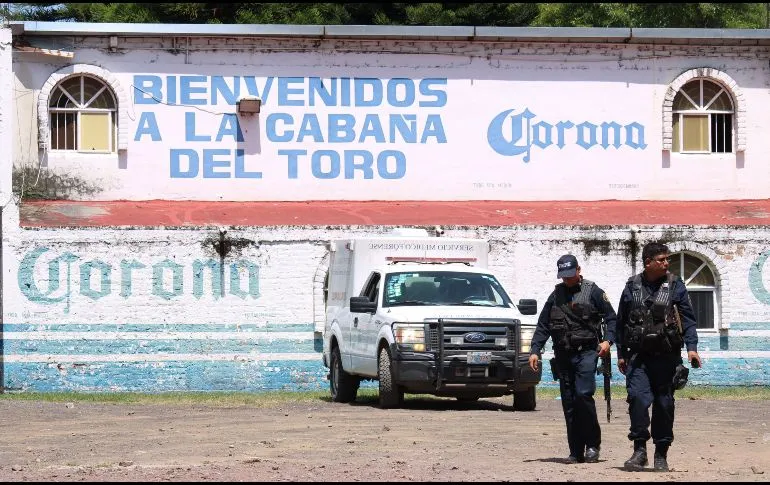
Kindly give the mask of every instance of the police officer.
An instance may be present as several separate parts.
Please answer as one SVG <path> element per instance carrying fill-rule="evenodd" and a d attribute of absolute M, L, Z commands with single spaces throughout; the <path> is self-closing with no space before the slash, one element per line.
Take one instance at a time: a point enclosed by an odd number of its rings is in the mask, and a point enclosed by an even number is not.
<path fill-rule="evenodd" d="M 677 366 L 682 363 L 681 352 L 682 344 L 686 345 L 688 359 L 693 367 L 699 367 L 701 363 L 697 350 L 697 325 L 687 289 L 681 278 L 669 272 L 669 249 L 665 244 L 652 242 L 644 246 L 642 253 L 644 272 L 631 277 L 625 285 L 618 307 L 617 347 L 619 371 L 626 376 L 627 400 L 629 404 L 630 430 L 628 437 L 634 444 L 633 455 L 624 464 L 625 469 L 633 471 L 641 470 L 648 464 L 646 442 L 652 437 L 655 448 L 653 467 L 655 471 L 668 471 L 667 452 L 673 440 L 674 402 L 673 380 Z M 652 404 L 651 434 L 648 428 L 650 424 L 649 409 Z"/>
<path fill-rule="evenodd" d="M 596 389 L 596 375 L 598 358 L 608 356 L 614 340 L 616 316 L 607 296 L 595 283 L 581 277 L 577 259 L 572 255 L 564 255 L 557 260 L 557 277 L 562 279 L 548 298 L 541 312 L 531 344 L 530 367 L 537 372 L 542 347 L 551 337 L 555 356 L 552 362 L 558 370 L 553 371 L 560 383 L 561 400 L 566 423 L 569 453 L 568 463 L 594 463 L 598 461 L 601 441 L 601 430 L 599 425 L 593 396 Z M 606 334 L 602 337 L 601 324 L 603 320 L 606 325 Z"/>

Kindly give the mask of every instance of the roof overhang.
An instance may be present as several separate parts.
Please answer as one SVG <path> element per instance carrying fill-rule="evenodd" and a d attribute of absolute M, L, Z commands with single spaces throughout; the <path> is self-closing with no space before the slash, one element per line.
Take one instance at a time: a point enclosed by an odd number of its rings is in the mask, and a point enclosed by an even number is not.
<path fill-rule="evenodd" d="M 8 23 L 14 36 L 26 35 L 45 36 L 170 36 L 193 37 L 207 36 L 222 37 L 244 36 L 253 37 L 287 37 L 321 39 L 387 39 L 491 41 L 522 42 L 578 42 L 601 43 L 741 45 L 770 45 L 770 29 L 705 29 L 683 28 L 615 28 L 571 27 L 492 27 L 470 26 L 380 26 L 358 25 L 294 25 L 272 24 L 168 24 L 48 22 L 14 21 Z"/>

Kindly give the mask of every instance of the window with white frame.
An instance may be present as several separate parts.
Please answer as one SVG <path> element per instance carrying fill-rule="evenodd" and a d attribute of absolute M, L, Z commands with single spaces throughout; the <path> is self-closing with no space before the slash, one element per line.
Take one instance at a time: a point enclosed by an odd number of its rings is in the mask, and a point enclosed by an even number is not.
<path fill-rule="evenodd" d="M 707 262 L 694 254 L 685 252 L 680 252 L 670 255 L 669 271 L 681 277 L 687 288 L 695 315 L 698 329 L 717 329 L 717 287 L 714 274 Z"/>
<path fill-rule="evenodd" d="M 674 98 L 672 110 L 673 118 L 672 151 L 684 153 L 733 153 L 734 117 L 734 103 L 729 93 L 722 85 L 708 79 L 701 78 L 689 82 L 682 86 Z"/>
<path fill-rule="evenodd" d="M 52 150 L 88 152 L 114 152 L 116 147 L 117 119 L 117 105 L 114 93 L 102 80 L 86 75 L 76 75 L 61 81 L 51 92 L 49 105 L 50 125 L 50 146 Z"/>

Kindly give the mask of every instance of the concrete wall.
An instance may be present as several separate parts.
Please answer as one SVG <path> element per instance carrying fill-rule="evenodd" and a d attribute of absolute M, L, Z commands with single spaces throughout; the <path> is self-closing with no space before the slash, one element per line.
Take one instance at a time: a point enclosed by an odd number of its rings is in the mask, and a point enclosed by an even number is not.
<path fill-rule="evenodd" d="M 110 49 L 108 35 L 73 39 L 72 58 L 20 52 L 14 53 L 14 75 L 19 132 L 14 139 L 17 176 L 41 176 L 47 197 L 87 200 L 557 200 L 710 200 L 770 197 L 770 142 L 762 129 L 770 123 L 770 113 L 762 107 L 770 103 L 768 46 L 655 45 L 598 43 L 276 39 L 187 37 L 184 49 L 175 46 L 176 37 L 118 37 L 118 47 Z M 50 150 L 47 106 L 55 84 L 73 74 L 94 75 L 111 85 L 118 103 L 117 151 L 106 154 Z M 671 105 L 676 89 L 697 76 L 707 76 L 727 89 L 735 106 L 735 130 L 732 154 L 671 153 Z M 260 115 L 236 115 L 236 100 L 249 94 L 263 98 Z M 51 38 L 28 36 L 30 43 L 51 44 Z"/>
<path fill-rule="evenodd" d="M 317 389 L 327 386 L 317 331 L 322 324 L 323 306 L 322 287 L 328 263 L 327 239 L 385 232 L 387 227 L 337 227 L 295 226 L 229 229 L 224 236 L 230 251 L 219 254 L 220 232 L 215 229 L 22 229 L 10 218 L 3 227 L 5 387 L 14 390 L 112 390 L 119 391 Z M 555 260 L 566 251 L 577 255 L 585 276 L 599 283 L 616 307 L 624 282 L 638 264 L 640 247 L 647 241 L 665 238 L 675 251 L 685 250 L 706 259 L 718 279 L 719 329 L 699 331 L 703 368 L 692 373 L 693 384 L 770 384 L 770 353 L 766 349 L 770 332 L 770 270 L 765 263 L 769 253 L 766 230 L 702 227 L 632 229 L 627 227 L 528 227 L 500 228 L 446 227 L 445 237 L 480 237 L 491 241 L 490 264 L 514 299 L 535 297 L 541 306 L 555 284 Z M 623 378 L 615 371 L 615 380 L 621 384 Z"/>
<path fill-rule="evenodd" d="M 12 58 L 11 44 L 12 38 L 10 29 L 0 27 L 0 106 L 6 107 L 14 105 L 13 89 Z M 0 206 L 4 207 L 8 202 L 12 194 L 12 176 L 11 169 L 14 155 L 11 150 L 3 149 L 0 153 Z M 13 136 L 17 132 L 15 124 L 19 121 L 14 115 L 13 111 L 6 109 L 0 109 L 0 147 L 13 147 Z"/>
<path fill-rule="evenodd" d="M 328 239 L 386 232 L 387 226 L 290 225 L 228 228 L 224 234 L 213 224 L 183 227 L 22 228 L 17 198 L 10 196 L 10 172 L 27 197 L 92 200 L 309 200 L 322 205 L 324 200 L 705 200 L 767 198 L 770 194 L 769 82 L 768 47 L 754 46 L 374 40 L 332 40 L 187 37 L 183 46 L 176 37 L 119 36 L 117 48 L 110 48 L 108 37 L 31 37 L 26 40 L 73 51 L 74 58 L 15 51 L 11 67 L 10 34 L 3 29 L 0 46 L 0 145 L 14 150 L 0 150 L 0 192 L 2 196 L 2 363 L 5 390 L 129 391 L 314 389 L 326 387 L 319 335 Z M 692 383 L 770 385 L 770 270 L 767 226 L 728 226 L 607 226 L 525 225 L 508 227 L 446 226 L 445 236 L 487 238 L 491 243 L 490 263 L 514 299 L 535 297 L 541 305 L 556 283 L 554 263 L 562 253 L 577 254 L 586 276 L 604 288 L 616 306 L 625 280 L 639 269 L 639 252 L 646 241 L 661 239 L 704 260 L 716 278 L 716 328 L 699 332 L 704 368 L 691 373 Z M 46 98 L 58 81 L 73 73 L 93 74 L 109 83 L 118 98 L 118 131 L 115 153 L 64 153 L 50 150 L 47 134 Z M 701 70 L 728 87 L 736 104 L 735 153 L 687 155 L 670 152 L 670 91 Z M 275 123 L 302 120 L 306 113 L 328 121 L 328 114 L 350 114 L 359 127 L 370 115 L 382 120 L 393 114 L 432 119 L 433 134 L 418 142 L 368 139 L 337 144 L 314 139 L 316 128 L 309 122 L 304 139 L 296 132 L 283 141 Z M 396 103 L 346 104 L 339 99 L 312 105 L 306 88 L 318 78 L 324 82 L 357 77 L 385 84 L 396 78 L 415 83 L 420 96 L 403 108 Z M 327 158 L 299 166 L 294 177 L 285 150 L 328 151 L 362 150 L 370 154 L 400 152 L 375 178 L 358 169 L 350 179 Z M 233 116 L 235 95 L 219 93 L 216 103 L 209 87 L 221 79 L 225 87 L 263 96 L 263 111 L 257 117 Z M 617 147 L 591 138 L 606 121 L 622 127 Z M 547 145 L 543 123 L 573 123 L 563 146 L 555 138 Z M 173 164 L 182 149 L 199 155 L 199 171 L 193 176 L 189 165 Z M 181 83 L 183 75 L 192 84 L 171 94 L 167 82 Z M 212 150 L 208 173 L 202 169 L 204 150 Z M 161 82 L 160 103 L 147 103 Z M 426 78 L 436 81 L 428 90 L 418 88 Z M 268 81 L 276 83 L 271 95 L 265 91 Z"/>

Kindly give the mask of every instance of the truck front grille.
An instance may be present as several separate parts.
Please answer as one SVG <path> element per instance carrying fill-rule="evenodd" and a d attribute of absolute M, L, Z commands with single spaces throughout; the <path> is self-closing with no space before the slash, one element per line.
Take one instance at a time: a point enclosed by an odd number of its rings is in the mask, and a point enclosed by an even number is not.
<path fill-rule="evenodd" d="M 436 351 L 440 348 L 438 344 L 443 343 L 444 351 L 493 351 L 512 350 L 516 349 L 516 327 L 512 325 L 505 325 L 498 321 L 484 322 L 483 320 L 465 321 L 449 320 L 451 321 L 442 321 L 443 331 L 443 342 L 440 342 L 439 322 L 429 322 L 429 350 Z M 505 347 L 496 345 L 496 339 L 503 338 L 506 343 Z"/>

